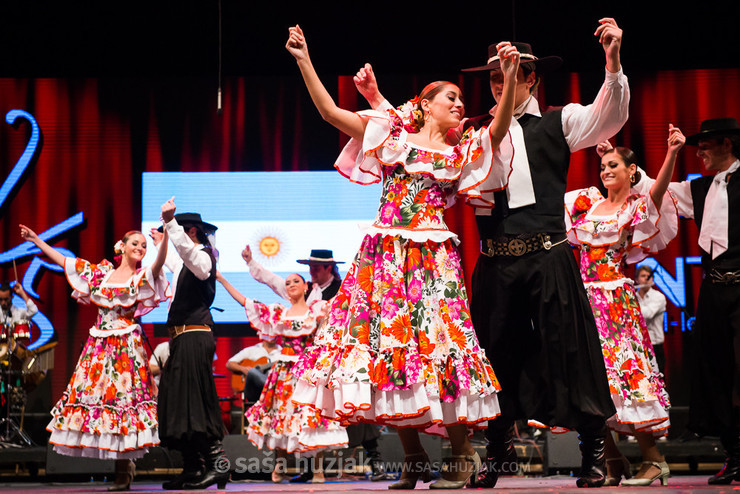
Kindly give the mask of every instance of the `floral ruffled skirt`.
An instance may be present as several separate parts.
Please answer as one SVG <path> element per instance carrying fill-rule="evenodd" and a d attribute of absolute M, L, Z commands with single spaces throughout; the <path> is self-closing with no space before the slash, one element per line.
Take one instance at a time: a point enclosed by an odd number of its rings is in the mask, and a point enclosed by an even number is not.
<path fill-rule="evenodd" d="M 46 428 L 52 433 L 49 441 L 60 454 L 108 459 L 138 458 L 144 455 L 149 447 L 159 444 L 158 427 L 154 386 L 142 343 L 141 329 L 137 328 L 127 334 L 104 337 L 89 337 L 65 392 L 51 411 L 53 418 Z"/>
<path fill-rule="evenodd" d="M 400 236 L 366 235 L 333 303 L 325 324 L 319 328 L 314 343 L 300 358 L 294 371 L 299 378 L 293 401 L 319 409 L 323 415 L 349 423 L 368 422 L 404 427 L 422 428 L 431 433 L 443 434 L 442 426 L 462 424 L 472 427 L 485 427 L 487 422 L 500 414 L 497 396 L 500 387 L 492 368 L 473 330 L 458 251 L 451 240 L 418 242 Z"/>
<path fill-rule="evenodd" d="M 649 432 L 656 436 L 664 435 L 670 426 L 668 411 L 670 403 L 662 375 L 659 371 L 650 339 L 634 290 L 631 286 L 625 285 L 612 289 L 604 288 L 595 283 L 587 285 L 587 293 L 593 309 L 601 343 L 612 398 L 618 413 L 606 422 L 611 429 L 621 433 L 631 433 L 632 427 L 642 432 Z"/>
<path fill-rule="evenodd" d="M 291 453 L 301 453 L 308 456 L 322 450 L 346 447 L 348 442 L 346 430 L 336 421 L 325 418 L 317 411 L 309 407 L 297 405 L 291 401 L 293 395 L 295 380 L 292 372 L 294 363 L 289 361 L 278 361 L 269 373 L 259 400 L 244 413 L 248 421 L 247 433 L 250 440 L 258 448 L 281 449 Z"/>

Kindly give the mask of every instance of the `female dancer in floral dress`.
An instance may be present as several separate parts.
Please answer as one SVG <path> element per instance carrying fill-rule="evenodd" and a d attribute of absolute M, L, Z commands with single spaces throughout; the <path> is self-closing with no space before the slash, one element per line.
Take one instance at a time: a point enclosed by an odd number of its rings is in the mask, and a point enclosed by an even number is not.
<path fill-rule="evenodd" d="M 259 332 L 262 339 L 275 340 L 282 348 L 281 353 L 268 375 L 259 400 L 246 411 L 248 438 L 260 449 L 264 446 L 278 451 L 278 461 L 284 461 L 286 454 L 300 453 L 306 456 L 317 455 L 311 483 L 324 483 L 323 472 L 320 467 L 323 450 L 347 447 L 348 442 L 346 430 L 336 421 L 322 418 L 319 412 L 310 407 L 297 405 L 291 401 L 296 382 L 293 370 L 296 361 L 306 348 L 312 344 L 318 324 L 325 317 L 326 301 L 318 300 L 306 304 L 308 285 L 299 274 L 290 274 L 284 282 L 292 305 L 288 308 L 279 303 L 268 305 L 246 298 L 227 281 L 221 273 L 217 271 L 217 279 L 240 305 L 244 306 L 251 325 Z M 276 464 L 272 474 L 272 480 L 279 483 L 283 480 L 284 465 Z"/>
<path fill-rule="evenodd" d="M 51 412 L 53 417 L 47 428 L 51 433 L 49 441 L 59 454 L 116 460 L 117 481 L 109 490 L 124 490 L 129 488 L 133 475 L 133 459 L 143 456 L 150 446 L 159 444 L 154 384 L 142 342 L 142 329 L 136 320 L 172 295 L 162 269 L 167 248 L 161 248 L 153 264 L 147 268 L 136 267 L 146 254 L 146 239 L 140 231 L 129 231 L 116 245 L 116 254 L 122 258 L 117 268 L 106 259 L 97 264 L 65 256 L 47 244 L 30 228 L 20 224 L 21 236 L 41 249 L 42 253 L 61 266 L 73 291 L 72 295 L 79 303 L 94 303 L 98 308 L 98 315 L 66 390 Z"/>
<path fill-rule="evenodd" d="M 400 480 L 390 488 L 413 488 L 420 477 L 428 477 L 429 462 L 418 435 L 418 429 L 449 435 L 453 457 L 450 466 L 433 488 L 461 488 L 480 468 L 480 459 L 468 440 L 468 427 L 482 427 L 500 413 L 496 392 L 501 388 L 472 328 L 455 235 L 444 225 L 443 210 L 455 200 L 456 192 L 478 201 L 487 192 L 478 188 L 486 177 L 504 188 L 510 171 L 494 169 L 489 156 L 505 139 L 511 119 L 519 53 L 507 42 L 499 46 L 506 79 L 502 104 L 491 128 L 467 132 L 454 147 L 445 142 L 447 130 L 458 128 L 465 109 L 456 85 L 443 81 L 430 84 L 410 104 L 416 117 L 413 127 L 404 126 L 401 116 L 391 109 L 385 112 L 369 111 L 354 113 L 338 108 L 320 81 L 311 63 L 301 28 L 291 28 L 286 48 L 296 59 L 311 98 L 324 119 L 352 138 L 334 166 L 352 181 L 363 184 L 384 182 L 378 217 L 370 227 L 330 309 L 326 326 L 320 329 L 315 342 L 300 359 L 294 372 L 301 377 L 292 400 L 318 408 L 326 416 L 351 423 L 366 422 L 396 426 L 405 452 L 405 467 Z"/>
<path fill-rule="evenodd" d="M 626 263 L 635 263 L 664 248 L 677 232 L 677 209 L 670 193 L 666 193 L 678 152 L 686 140 L 679 129 L 670 125 L 666 158 L 656 180 L 650 180 L 637 167 L 634 153 L 626 148 L 611 148 L 608 142 L 600 144 L 602 182 L 608 193 L 605 199 L 595 187 L 569 192 L 565 195 L 566 221 L 569 241 L 580 248 L 581 273 L 595 317 L 602 347 L 611 394 L 618 413 L 606 422 L 611 429 L 623 434 L 633 434 L 639 443 L 644 462 L 635 479 L 623 481 L 623 485 L 648 485 L 658 477 L 665 483 L 669 472 L 664 458 L 657 449 L 654 437 L 665 435 L 669 426 L 668 409 L 670 405 L 632 282 L 623 274 Z M 630 477 L 629 463 L 619 451 L 612 437 L 609 433 L 606 439 L 607 479 L 604 485 L 618 485 L 622 476 Z"/>

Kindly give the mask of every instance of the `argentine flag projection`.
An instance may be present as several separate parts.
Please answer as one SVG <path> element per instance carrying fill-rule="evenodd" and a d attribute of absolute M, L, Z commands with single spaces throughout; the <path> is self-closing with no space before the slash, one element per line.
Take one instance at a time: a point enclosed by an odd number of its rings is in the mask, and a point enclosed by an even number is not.
<path fill-rule="evenodd" d="M 270 288 L 254 280 L 241 256 L 243 248 L 249 244 L 254 258 L 262 265 L 284 278 L 291 273 L 299 273 L 309 280 L 308 266 L 297 263 L 296 259 L 308 259 L 311 249 L 331 249 L 335 259 L 346 263 L 338 265 L 342 276 L 359 248 L 363 236 L 359 227 L 371 224 L 375 217 L 381 192 L 380 183 L 367 186 L 354 184 L 335 171 L 302 172 L 162 172 L 142 173 L 142 230 L 148 239 L 148 249 L 143 265 L 150 265 L 157 254 L 148 232 L 160 226 L 161 205 L 173 196 L 178 213 L 199 212 L 203 220 L 218 227 L 215 246 L 219 254 L 218 269 L 244 296 L 269 304 L 281 300 Z M 231 297 L 218 282 L 214 306 L 224 311 L 212 310 L 215 323 L 247 323 L 245 312 Z M 166 323 L 167 304 L 163 304 L 142 318 L 144 323 Z M 172 284 L 172 274 L 167 270 L 168 278 Z"/>

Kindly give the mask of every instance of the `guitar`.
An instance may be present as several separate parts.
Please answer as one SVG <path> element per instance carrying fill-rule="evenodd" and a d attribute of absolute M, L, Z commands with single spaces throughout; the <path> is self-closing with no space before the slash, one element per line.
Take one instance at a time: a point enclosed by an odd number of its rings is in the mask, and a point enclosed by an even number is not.
<path fill-rule="evenodd" d="M 274 365 L 274 363 L 269 363 L 267 357 L 262 357 L 256 360 L 244 359 L 239 363 L 242 367 L 252 368 L 256 368 L 261 371 L 265 371 Z M 245 374 L 233 372 L 232 373 L 231 387 L 235 394 L 241 393 L 244 389 L 246 381 L 246 377 Z"/>

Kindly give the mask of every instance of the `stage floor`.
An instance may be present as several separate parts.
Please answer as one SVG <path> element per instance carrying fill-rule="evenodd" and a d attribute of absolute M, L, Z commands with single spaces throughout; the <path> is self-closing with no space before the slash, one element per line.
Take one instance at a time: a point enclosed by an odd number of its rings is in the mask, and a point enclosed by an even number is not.
<path fill-rule="evenodd" d="M 229 483 L 224 491 L 218 491 L 214 486 L 207 490 L 198 492 L 261 493 L 291 492 L 320 493 L 365 492 L 386 491 L 390 482 L 344 481 L 333 480 L 323 484 L 274 484 L 267 482 L 244 481 Z M 584 493 L 584 489 L 578 489 L 575 484 L 575 478 L 568 476 L 529 477 L 528 478 L 510 477 L 501 478 L 495 489 L 466 489 L 447 491 L 445 492 L 495 492 L 501 494 L 510 493 L 523 494 L 548 492 L 553 493 Z M 105 493 L 109 484 L 102 482 L 70 483 L 41 483 L 20 482 L 0 484 L 0 492 L 7 493 L 47 492 L 62 493 Z M 647 492 L 654 493 L 680 492 L 682 493 L 725 492 L 740 490 L 740 482 L 729 486 L 708 486 L 706 475 L 698 476 L 681 475 L 669 478 L 667 487 L 663 487 L 657 480 Z M 153 483 L 148 479 L 140 482 L 135 480 L 129 493 L 195 492 L 193 491 L 162 491 L 161 482 Z M 606 492 L 635 492 L 642 488 L 608 487 Z M 428 489 L 428 484 L 417 484 L 417 490 Z"/>

